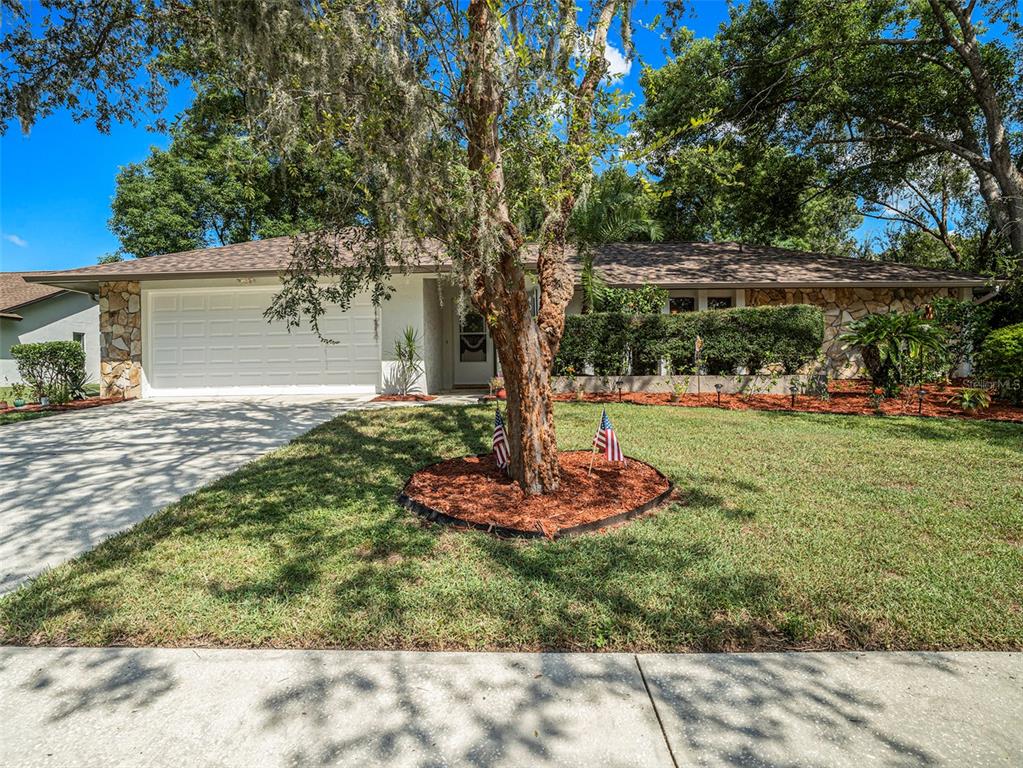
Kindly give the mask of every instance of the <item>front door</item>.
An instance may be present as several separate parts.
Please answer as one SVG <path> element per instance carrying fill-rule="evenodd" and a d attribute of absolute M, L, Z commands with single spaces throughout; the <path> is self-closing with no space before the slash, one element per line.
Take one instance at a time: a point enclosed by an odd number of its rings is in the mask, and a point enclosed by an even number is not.
<path fill-rule="evenodd" d="M 454 312 L 454 318 L 456 343 L 455 347 L 454 376 L 453 382 L 455 386 L 486 386 L 495 371 L 493 343 L 482 316 L 476 313 L 470 313 L 460 320 Z"/>

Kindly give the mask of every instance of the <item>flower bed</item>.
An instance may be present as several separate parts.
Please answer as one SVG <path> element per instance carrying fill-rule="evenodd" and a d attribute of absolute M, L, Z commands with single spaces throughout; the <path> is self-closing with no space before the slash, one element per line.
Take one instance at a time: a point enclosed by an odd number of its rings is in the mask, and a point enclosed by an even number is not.
<path fill-rule="evenodd" d="M 898 416 L 952 417 L 1017 422 L 1023 422 L 1023 408 L 1003 401 L 993 401 L 989 407 L 972 411 L 965 411 L 949 399 L 960 393 L 964 387 L 951 385 L 925 385 L 923 403 L 919 401 L 916 388 L 906 388 L 900 397 L 882 399 L 876 408 L 873 400 L 871 383 L 861 380 L 842 380 L 829 385 L 830 400 L 803 394 L 795 396 L 795 406 L 790 395 L 766 394 L 744 395 L 723 393 L 719 396 L 715 392 L 683 395 L 675 402 L 669 393 L 651 392 L 623 392 L 619 401 L 645 405 L 670 405 L 686 407 L 719 407 L 731 410 L 754 410 L 787 411 L 844 414 L 880 414 Z M 580 399 L 584 402 L 619 402 L 618 393 L 584 393 Z M 575 395 L 562 394 L 555 397 L 561 401 L 580 400 Z"/>
<path fill-rule="evenodd" d="M 561 487 L 556 493 L 529 497 L 497 466 L 492 454 L 451 459 L 423 468 L 412 475 L 399 498 L 400 503 L 429 519 L 463 527 L 484 529 L 500 535 L 549 538 L 587 532 L 623 522 L 656 507 L 668 497 L 672 489 L 670 481 L 654 467 L 630 457 L 626 465 L 607 462 L 600 454 L 594 457 L 591 451 L 569 451 L 560 453 Z"/>
<path fill-rule="evenodd" d="M 27 404 L 19 408 L 12 407 L 0 408 L 0 415 L 15 412 L 58 412 L 79 410 L 122 402 L 125 400 L 119 397 L 90 397 L 58 405 L 54 404 L 44 406 L 38 403 Z"/>

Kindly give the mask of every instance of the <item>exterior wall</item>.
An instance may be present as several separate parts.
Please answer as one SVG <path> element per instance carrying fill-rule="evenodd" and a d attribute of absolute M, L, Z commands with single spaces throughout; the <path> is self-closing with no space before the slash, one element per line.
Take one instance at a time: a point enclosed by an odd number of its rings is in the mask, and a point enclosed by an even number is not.
<path fill-rule="evenodd" d="M 412 386 L 411 391 L 424 393 L 428 391 L 428 357 L 426 353 L 426 333 L 424 313 L 424 279 L 417 275 L 397 276 L 391 284 L 392 292 L 390 299 L 382 303 L 380 317 L 381 366 L 382 370 L 381 391 L 392 393 L 398 391 L 398 378 L 396 370 L 395 342 L 401 339 L 406 328 L 412 327 L 418 335 L 420 360 L 423 364 L 424 371 Z"/>
<path fill-rule="evenodd" d="M 101 342 L 100 376 L 101 396 L 133 399 L 142 396 L 142 312 L 140 284 L 136 281 L 100 283 L 99 304 L 99 327 Z"/>
<path fill-rule="evenodd" d="M 798 304 L 811 304 L 823 308 L 825 325 L 823 350 L 825 367 L 833 376 L 843 377 L 856 376 L 862 366 L 858 356 L 844 349 L 838 337 L 847 330 L 849 324 L 870 314 L 892 312 L 908 312 L 925 305 L 936 298 L 949 296 L 959 297 L 957 289 L 932 288 L 757 288 L 746 290 L 745 302 L 747 306 Z"/>
<path fill-rule="evenodd" d="M 14 344 L 73 340 L 75 332 L 85 335 L 86 371 L 91 382 L 99 381 L 100 363 L 99 309 L 97 303 L 87 294 L 69 292 L 51 297 L 20 308 L 16 311 L 23 320 L 0 319 L 0 386 L 6 379 L 12 383 L 22 381 L 16 362 L 11 358 L 10 349 Z"/>

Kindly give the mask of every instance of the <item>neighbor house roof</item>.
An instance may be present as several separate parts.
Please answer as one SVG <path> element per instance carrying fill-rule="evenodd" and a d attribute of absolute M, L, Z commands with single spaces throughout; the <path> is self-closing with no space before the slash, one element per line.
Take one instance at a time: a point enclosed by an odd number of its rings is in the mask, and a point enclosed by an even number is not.
<path fill-rule="evenodd" d="M 672 287 L 686 287 L 861 286 L 982 286 L 988 281 L 972 274 L 768 247 L 726 243 L 665 242 L 608 244 L 597 249 L 594 262 L 602 277 L 611 285 L 629 286 L 650 283 Z M 278 237 L 226 246 L 188 251 L 49 273 L 35 273 L 32 280 L 86 291 L 100 281 L 180 279 L 185 278 L 275 275 L 288 267 L 293 247 L 292 237 Z M 429 242 L 413 268 L 418 271 L 445 271 L 449 268 L 438 245 Z M 353 255 L 339 240 L 337 246 L 342 262 Z"/>
<path fill-rule="evenodd" d="M 26 277 L 50 274 L 45 272 L 0 272 L 0 318 L 21 320 L 21 315 L 17 314 L 14 310 L 63 292 L 62 288 L 35 282 L 26 282 Z"/>

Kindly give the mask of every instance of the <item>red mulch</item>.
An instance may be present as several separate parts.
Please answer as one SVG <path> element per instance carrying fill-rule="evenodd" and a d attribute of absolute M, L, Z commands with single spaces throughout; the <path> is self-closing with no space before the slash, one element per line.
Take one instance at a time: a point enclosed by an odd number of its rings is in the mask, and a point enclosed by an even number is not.
<path fill-rule="evenodd" d="M 397 394 L 382 394 L 372 399 L 371 402 L 422 402 L 435 400 L 435 396 L 420 394 L 399 395 Z"/>
<path fill-rule="evenodd" d="M 790 411 L 861 415 L 878 413 L 869 400 L 872 388 L 869 382 L 854 380 L 833 382 L 829 387 L 830 401 L 807 395 L 797 395 L 794 408 L 790 395 L 755 395 L 721 394 L 719 404 L 716 392 L 683 395 L 678 401 L 671 401 L 670 393 L 644 392 L 622 392 L 621 401 L 641 405 L 666 405 L 688 407 L 719 407 L 730 410 Z M 990 407 L 969 413 L 948 401 L 951 396 L 961 391 L 962 387 L 953 385 L 927 385 L 921 410 L 915 388 L 906 388 L 900 397 L 883 399 L 879 411 L 885 415 L 902 416 L 953 417 L 1023 423 L 1023 407 L 1015 406 L 1003 401 L 993 400 Z M 582 402 L 619 402 L 618 393 L 585 393 Z M 555 399 L 562 401 L 577 400 L 573 394 L 560 394 Z"/>
<path fill-rule="evenodd" d="M 124 399 L 120 397 L 109 397 L 105 398 L 97 397 L 90 397 L 79 400 L 71 401 L 64 404 L 43 406 L 37 403 L 27 404 L 19 408 L 9 407 L 0 409 L 0 414 L 4 414 L 17 411 L 51 411 L 58 412 L 78 410 L 124 402 Z"/>
<path fill-rule="evenodd" d="M 506 528 L 526 532 L 538 532 L 551 538 L 562 530 L 628 513 L 669 489 L 669 481 L 650 465 L 630 458 L 626 466 L 610 462 L 598 455 L 594 461 L 592 474 L 587 474 L 591 451 L 560 452 L 561 486 L 557 493 L 529 497 L 497 467 L 493 455 L 452 459 L 429 466 L 413 474 L 403 491 L 407 496 L 433 509 L 468 523 Z"/>

